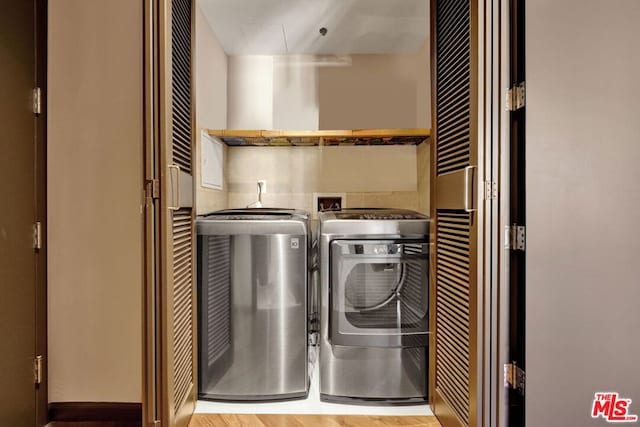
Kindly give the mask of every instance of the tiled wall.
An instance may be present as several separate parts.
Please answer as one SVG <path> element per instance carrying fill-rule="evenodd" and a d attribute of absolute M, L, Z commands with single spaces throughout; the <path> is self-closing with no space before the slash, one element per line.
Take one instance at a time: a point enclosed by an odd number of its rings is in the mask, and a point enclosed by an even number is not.
<path fill-rule="evenodd" d="M 257 179 L 267 180 L 267 192 L 263 196 L 263 205 L 273 207 L 291 207 L 313 211 L 313 194 L 322 192 L 329 193 L 346 193 L 346 207 L 391 207 L 418 210 L 426 213 L 428 209 L 428 193 L 424 195 L 424 189 L 428 187 L 428 173 L 422 173 L 417 170 L 428 162 L 428 144 L 422 146 L 362 147 L 232 147 L 228 149 L 228 167 L 226 173 L 228 188 L 228 204 L 230 208 L 245 207 L 257 200 Z"/>
<path fill-rule="evenodd" d="M 399 191 L 396 192 L 346 193 L 346 207 L 374 207 L 401 208 L 415 210 L 419 210 L 419 197 L 417 191 Z M 268 193 L 263 196 L 263 205 L 266 207 L 288 207 L 302 209 L 313 212 L 313 193 L 284 193 L 278 194 Z M 229 207 L 234 208 L 245 207 L 256 201 L 256 193 L 237 193 L 229 192 Z"/>

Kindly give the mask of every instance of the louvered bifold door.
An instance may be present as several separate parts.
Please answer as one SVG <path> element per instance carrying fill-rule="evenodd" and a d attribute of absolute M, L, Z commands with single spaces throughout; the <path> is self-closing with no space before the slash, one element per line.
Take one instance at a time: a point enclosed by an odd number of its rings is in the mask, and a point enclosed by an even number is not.
<path fill-rule="evenodd" d="M 431 390 L 433 411 L 444 427 L 479 425 L 478 406 L 478 315 L 477 268 L 478 218 L 476 194 L 478 172 L 477 103 L 476 16 L 474 0 L 432 0 L 432 28 L 433 110 L 432 179 L 435 184 L 431 212 L 435 221 L 434 246 L 431 263 L 432 277 L 432 315 L 431 376 Z"/>
<path fill-rule="evenodd" d="M 163 239 L 161 243 L 163 270 L 161 358 L 162 362 L 162 407 L 163 425 L 174 426 L 187 426 L 194 409 L 196 397 L 196 349 L 195 261 L 194 194 L 192 170 L 192 148 L 194 137 L 192 67 L 193 25 L 193 0 L 160 0 L 159 27 L 160 32 L 159 53 L 160 121 L 162 139 L 160 153 L 161 189 L 163 213 Z"/>

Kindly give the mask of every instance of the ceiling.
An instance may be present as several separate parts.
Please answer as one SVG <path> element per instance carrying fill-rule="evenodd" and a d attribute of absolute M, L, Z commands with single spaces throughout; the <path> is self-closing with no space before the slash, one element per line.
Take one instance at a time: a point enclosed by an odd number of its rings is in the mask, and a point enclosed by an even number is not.
<path fill-rule="evenodd" d="M 369 54 L 410 53 L 418 51 L 426 40 L 429 30 L 429 0 L 199 0 L 198 3 L 227 54 L 232 55 L 262 54 L 267 55 L 303 54 Z M 326 36 L 321 36 L 319 30 L 322 26 L 328 29 Z"/>

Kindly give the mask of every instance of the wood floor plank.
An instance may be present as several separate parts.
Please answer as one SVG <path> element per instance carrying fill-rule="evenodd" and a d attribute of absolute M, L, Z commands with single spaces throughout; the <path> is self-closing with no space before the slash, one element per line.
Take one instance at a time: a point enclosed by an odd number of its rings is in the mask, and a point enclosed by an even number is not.
<path fill-rule="evenodd" d="M 217 414 L 213 415 L 195 414 L 192 418 L 189 427 L 266 427 L 255 414 Z"/>
<path fill-rule="evenodd" d="M 342 426 L 337 417 L 332 417 L 324 415 L 293 415 L 300 424 L 304 426 L 315 427 L 340 427 Z"/>
<path fill-rule="evenodd" d="M 306 426 L 295 417 L 296 416 L 283 417 L 279 415 L 263 414 L 258 415 L 258 417 L 263 424 L 267 427 L 304 427 Z"/>
<path fill-rule="evenodd" d="M 434 416 L 376 416 L 318 415 L 299 415 L 285 414 L 281 415 L 269 414 L 194 414 L 189 427 L 442 427 Z"/>
<path fill-rule="evenodd" d="M 346 416 L 336 416 L 340 426 L 347 427 L 360 427 L 365 425 L 372 427 L 386 427 L 386 424 L 380 418 L 382 417 L 372 416 Z"/>

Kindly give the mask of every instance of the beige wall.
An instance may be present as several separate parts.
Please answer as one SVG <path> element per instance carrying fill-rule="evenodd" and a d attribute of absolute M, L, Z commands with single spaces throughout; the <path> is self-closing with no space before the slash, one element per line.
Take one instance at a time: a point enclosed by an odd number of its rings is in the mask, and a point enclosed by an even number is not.
<path fill-rule="evenodd" d="M 267 192 L 263 198 L 263 204 L 272 206 L 300 208 L 313 211 L 313 192 L 347 193 L 347 206 L 358 207 L 400 207 L 415 210 L 419 209 L 417 159 L 415 146 L 361 147 L 230 147 L 227 175 L 229 186 L 229 206 L 233 208 L 245 206 L 256 201 L 256 180 L 267 179 Z"/>
<path fill-rule="evenodd" d="M 526 421 L 528 426 L 604 426 L 606 420 L 590 418 L 595 392 L 619 392 L 620 398 L 633 399 L 629 413 L 640 414 L 640 377 L 638 369 L 640 314 L 638 307 L 640 299 L 640 241 L 637 237 L 640 206 L 640 167 L 640 135 L 638 128 L 640 89 L 640 56 L 638 52 L 640 4 L 637 0 L 565 0 L 539 0 L 526 3 L 527 55 L 526 133 L 527 234 L 526 251 Z"/>
<path fill-rule="evenodd" d="M 129 0 L 51 0 L 49 4 L 48 183 L 48 319 L 49 401 L 98 401 L 137 402 L 141 401 L 142 235 L 142 129 L 142 2 Z"/>
<path fill-rule="evenodd" d="M 195 169 L 197 214 L 201 214 L 226 208 L 228 195 L 226 182 L 223 186 L 223 190 L 215 190 L 201 186 L 201 129 L 227 129 L 227 57 L 197 2 L 196 10 L 196 56 L 195 60 L 196 116 L 196 127 L 197 131 L 195 159 L 197 165 Z M 227 147 L 223 146 L 225 162 L 227 155 Z"/>
<path fill-rule="evenodd" d="M 318 85 L 319 89 L 319 129 L 409 128 L 423 127 L 430 128 L 430 73 L 429 44 L 427 40 L 419 52 L 412 54 L 378 55 L 352 55 L 352 65 L 348 67 L 324 67 L 319 69 Z"/>

